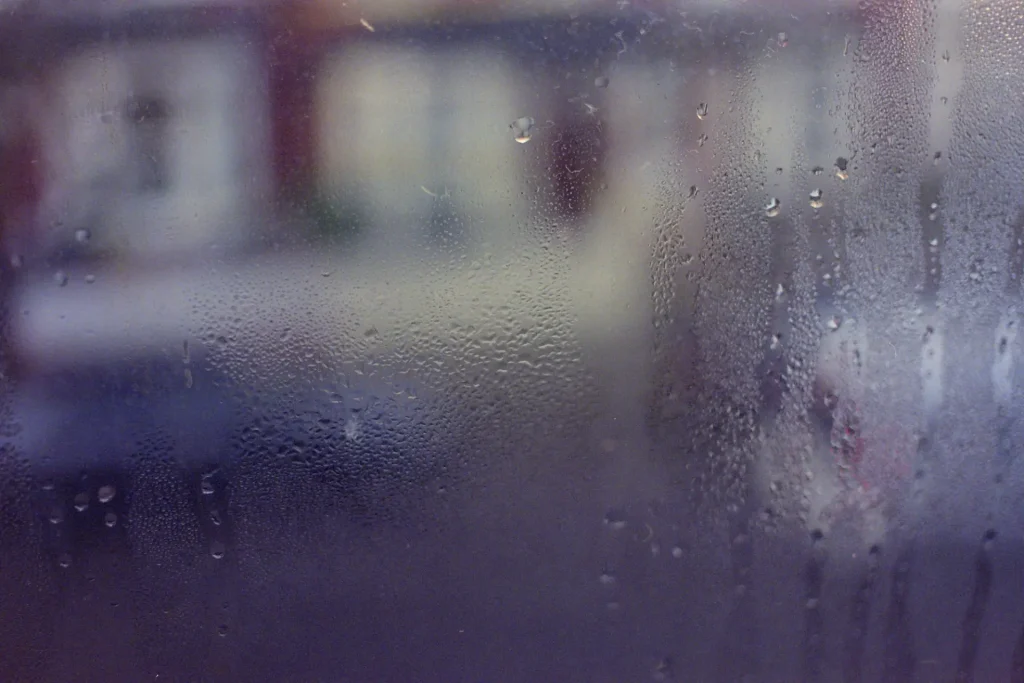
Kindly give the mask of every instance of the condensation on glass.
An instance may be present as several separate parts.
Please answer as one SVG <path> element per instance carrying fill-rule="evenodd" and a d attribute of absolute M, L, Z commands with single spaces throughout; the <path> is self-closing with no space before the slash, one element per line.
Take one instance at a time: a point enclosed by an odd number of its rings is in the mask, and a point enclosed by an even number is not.
<path fill-rule="evenodd" d="M 3 0 L 0 9 L 0 673 L 2 681 L 556 681 L 863 682 L 1024 680 L 1024 468 L 1019 329 L 1024 268 L 1024 11 L 1015 0 L 723 0 L 699 3 L 647 0 L 274 0 Z"/>

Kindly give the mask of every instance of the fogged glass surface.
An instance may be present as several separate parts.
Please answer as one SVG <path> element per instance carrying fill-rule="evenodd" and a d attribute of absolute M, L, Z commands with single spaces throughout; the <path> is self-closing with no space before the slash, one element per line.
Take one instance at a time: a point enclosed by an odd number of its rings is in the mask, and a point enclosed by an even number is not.
<path fill-rule="evenodd" d="M 1024 11 L 1016 0 L 709 1 L 205 0 L 5 0 L 0 3 L 0 673 L 2 681 L 632 681 L 785 682 L 1024 681 L 1024 482 L 1020 327 L 1024 265 Z"/>

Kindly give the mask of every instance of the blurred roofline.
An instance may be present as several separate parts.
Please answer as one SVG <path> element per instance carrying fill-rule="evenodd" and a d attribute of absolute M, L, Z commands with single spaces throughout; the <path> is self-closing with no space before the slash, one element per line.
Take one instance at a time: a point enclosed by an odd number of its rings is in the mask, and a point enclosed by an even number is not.
<path fill-rule="evenodd" d="M 721 12 L 748 12 L 792 15 L 795 20 L 800 18 L 796 13 L 811 9 L 818 11 L 848 10 L 857 7 L 857 0 L 700 0 L 684 4 L 663 0 L 370 0 L 349 2 L 336 0 L 0 0 L 0 31 L 11 23 L 69 23 L 118 20 L 128 16 L 157 12 L 190 13 L 223 13 L 227 11 L 258 13 L 266 10 L 288 13 L 328 30 L 346 27 L 357 27 L 372 32 L 376 21 L 394 25 L 427 20 L 464 21 L 471 24 L 515 20 L 564 18 L 573 19 L 583 16 L 642 16 L 655 23 L 672 17 Z"/>

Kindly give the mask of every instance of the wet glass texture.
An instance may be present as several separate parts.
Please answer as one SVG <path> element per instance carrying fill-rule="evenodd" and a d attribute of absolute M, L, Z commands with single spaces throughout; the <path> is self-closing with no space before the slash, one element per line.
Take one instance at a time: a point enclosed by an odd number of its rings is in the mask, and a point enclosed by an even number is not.
<path fill-rule="evenodd" d="M 1020 368 L 1024 254 L 1024 10 L 1018 0 L 76 0 L 0 0 L 0 681 L 706 682 L 1024 682 L 1024 369 Z"/>

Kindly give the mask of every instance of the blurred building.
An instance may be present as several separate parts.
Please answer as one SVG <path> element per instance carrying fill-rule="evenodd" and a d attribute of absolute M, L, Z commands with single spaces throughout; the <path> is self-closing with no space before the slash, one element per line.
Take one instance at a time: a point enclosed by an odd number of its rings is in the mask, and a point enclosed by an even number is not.
<path fill-rule="evenodd" d="M 231 0 L 233 4 L 170 0 L 120 4 L 96 0 L 71 6 L 52 0 L 22 3 L 9 23 L 0 23 L 0 87 L 18 96 L 3 99 L 4 170 L 24 186 L 5 200 L 3 247 L 45 276 L 30 283 L 33 318 L 23 321 L 25 352 L 76 355 L 86 342 L 107 354 L 125 339 L 124 328 L 182 329 L 187 309 L 176 277 L 148 273 L 153 264 L 195 269 L 204 253 L 222 261 L 253 250 L 298 252 L 265 270 L 309 269 L 310 252 L 355 253 L 360 249 L 405 256 L 428 264 L 424 254 L 511 257 L 522 239 L 536 247 L 541 236 L 583 235 L 586 290 L 609 293 L 592 299 L 595 331 L 638 329 L 651 298 L 650 255 L 660 249 L 687 249 L 666 262 L 690 259 L 703 245 L 699 201 L 683 220 L 651 210 L 689 202 L 689 188 L 707 194 L 718 142 L 736 134 L 716 128 L 722 109 L 700 122 L 694 114 L 697 101 L 724 103 L 735 94 L 719 63 L 730 54 L 685 21 L 676 28 L 694 35 L 684 54 L 656 2 L 612 3 L 600 0 L 554 2 L 461 0 L 355 2 Z M 130 273 L 131 286 L 108 291 L 99 311 L 73 299 L 89 299 L 117 271 Z M 661 247 L 649 242 L 655 220 L 676 230 Z M 510 123 L 532 118 L 529 140 L 517 145 Z M 69 277 L 72 285 L 53 296 L 54 277 Z M 782 94 L 760 102 L 767 109 L 784 109 Z M 88 343 L 73 334 L 76 323 L 93 330 Z M 96 283 L 88 292 L 71 291 L 88 276 Z M 666 349 L 679 343 L 675 332 L 664 332 Z M 680 316 L 694 306 L 683 291 Z M 780 68 L 759 89 L 770 93 Z M 683 272 L 665 275 L 682 283 Z M 763 28 L 757 16 L 744 21 Z"/>
<path fill-rule="evenodd" d="M 456 0 L 349 3 L 316 0 L 269 3 L 257 1 L 151 0 L 128 3 L 39 1 L 20 3 L 11 21 L 1 27 L 0 74 L 26 93 L 5 117 L 9 131 L 20 125 L 31 145 L 8 143 L 4 157 L 6 172 L 28 179 L 22 167 L 35 166 L 35 181 L 4 207 L 7 250 L 29 259 L 96 255 L 145 261 L 192 254 L 208 246 L 240 250 L 297 208 L 312 235 L 358 229 L 372 242 L 406 249 L 432 236 L 500 246 L 532 206 L 550 207 L 551 218 L 582 219 L 590 209 L 603 155 L 596 107 L 563 80 L 575 67 L 524 69 L 507 49 L 493 44 L 491 25 L 521 18 L 571 17 L 607 2 L 503 3 Z M 512 145 L 509 123 L 522 116 L 536 120 L 534 145 Z M 432 18 L 458 16 L 466 27 L 455 42 L 431 30 Z M 401 37 L 408 26 L 421 34 Z M 553 184 L 536 182 L 550 174 Z"/>
<path fill-rule="evenodd" d="M 91 248 L 136 257 L 192 252 L 212 243 L 231 245 L 241 242 L 267 198 L 269 176 L 267 107 L 260 51 L 242 36 L 207 35 L 172 41 L 139 39 L 120 45 L 87 45 L 53 68 L 44 85 L 46 103 L 39 124 L 46 181 L 39 212 L 42 225 L 56 226 L 49 239 L 60 241 L 88 230 Z"/>

